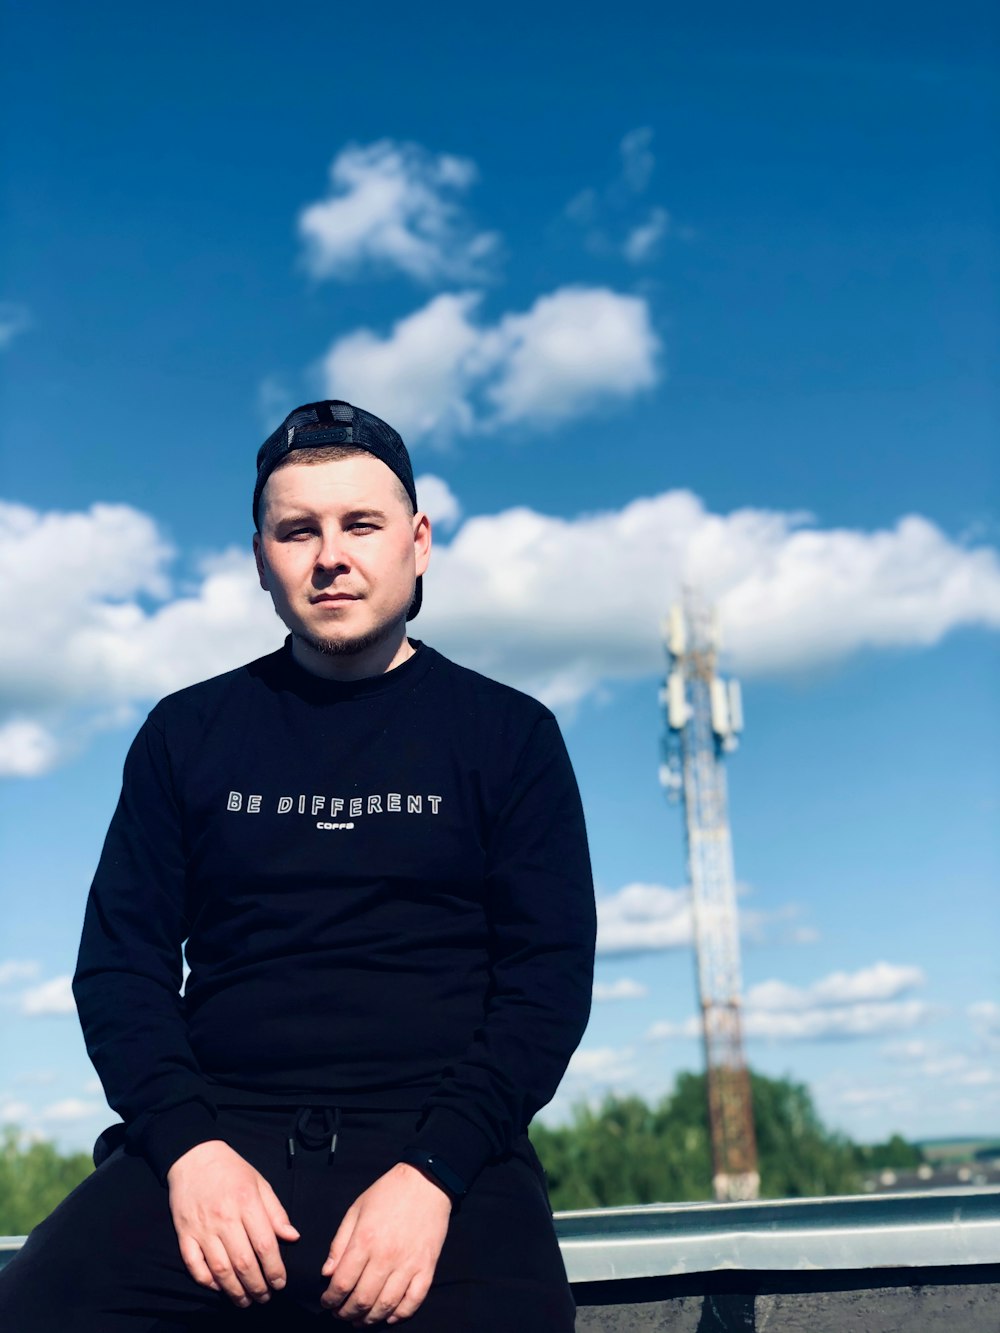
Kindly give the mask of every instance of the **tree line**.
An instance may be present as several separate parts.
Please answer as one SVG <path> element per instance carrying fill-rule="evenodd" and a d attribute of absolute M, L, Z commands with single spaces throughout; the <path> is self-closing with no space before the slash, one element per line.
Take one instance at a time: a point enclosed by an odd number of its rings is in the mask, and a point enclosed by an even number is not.
<path fill-rule="evenodd" d="M 532 1125 L 530 1135 L 547 1173 L 553 1208 L 562 1209 L 710 1199 L 712 1170 L 704 1074 L 681 1073 L 672 1092 L 651 1106 L 638 1096 L 608 1097 L 598 1106 L 577 1105 L 565 1126 Z M 863 1146 L 823 1127 L 805 1085 L 751 1073 L 762 1197 L 795 1197 L 858 1192 L 864 1174 L 876 1169 L 916 1167 L 924 1160 L 922 1152 L 896 1134 L 882 1144 Z M 26 1234 L 93 1170 L 89 1153 L 61 1154 L 51 1142 L 27 1141 L 14 1127 L 7 1127 L 0 1142 L 0 1235 Z"/>
<path fill-rule="evenodd" d="M 651 1106 L 638 1096 L 608 1097 L 598 1106 L 577 1105 L 567 1125 L 555 1127 L 537 1123 L 531 1127 L 531 1138 L 547 1173 L 552 1204 L 556 1210 L 662 1202 L 707 1200 L 713 1198 L 711 1150 L 704 1074 L 681 1073 L 672 1092 Z M 773 1079 L 751 1072 L 751 1082 L 762 1197 L 800 1197 L 860 1192 L 864 1175 L 875 1169 L 916 1167 L 924 1160 L 921 1150 L 897 1135 L 877 1145 L 860 1145 L 822 1125 L 807 1087 L 787 1079 Z"/>

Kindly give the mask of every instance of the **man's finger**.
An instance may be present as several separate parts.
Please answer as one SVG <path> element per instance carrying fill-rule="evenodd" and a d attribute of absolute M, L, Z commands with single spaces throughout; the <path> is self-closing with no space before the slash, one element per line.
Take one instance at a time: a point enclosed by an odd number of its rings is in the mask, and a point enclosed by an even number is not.
<path fill-rule="evenodd" d="M 269 1299 L 270 1291 L 261 1269 L 252 1241 L 242 1222 L 231 1231 L 223 1234 L 222 1239 L 228 1253 L 231 1265 L 246 1294 L 255 1301 L 263 1302 Z"/>
<path fill-rule="evenodd" d="M 409 1284 L 409 1275 L 407 1271 L 394 1270 L 389 1276 L 372 1304 L 369 1312 L 368 1321 L 372 1323 L 377 1323 L 384 1320 L 395 1311 L 397 1306 L 405 1294 Z"/>
<path fill-rule="evenodd" d="M 202 1249 L 210 1271 L 224 1293 L 236 1304 L 242 1307 L 250 1306 L 251 1302 L 230 1261 L 227 1251 L 219 1237 L 209 1235 L 202 1243 Z"/>
<path fill-rule="evenodd" d="M 264 1208 L 249 1210 L 244 1219 L 244 1225 L 250 1242 L 256 1255 L 267 1284 L 275 1288 L 284 1287 L 286 1280 L 286 1273 L 272 1223 Z"/>
<path fill-rule="evenodd" d="M 264 1177 L 260 1177 L 259 1184 L 259 1190 L 261 1201 L 275 1234 L 286 1240 L 293 1240 L 298 1239 L 300 1234 L 295 1226 L 291 1222 L 285 1209 L 278 1198 L 270 1184 Z"/>
<path fill-rule="evenodd" d="M 349 1299 L 362 1275 L 368 1259 L 367 1253 L 360 1247 L 349 1247 L 336 1264 L 328 1285 L 321 1298 L 321 1303 L 327 1308 L 340 1309 Z"/>
<path fill-rule="evenodd" d="M 321 1275 L 329 1277 L 340 1262 L 352 1238 L 357 1218 L 356 1208 L 353 1204 L 344 1217 L 331 1243 L 329 1254 L 321 1269 Z"/>
<path fill-rule="evenodd" d="M 337 1310 L 337 1315 L 346 1322 L 360 1321 L 367 1316 L 375 1303 L 390 1274 L 389 1267 L 368 1262 L 354 1284 L 350 1293 Z"/>
<path fill-rule="evenodd" d="M 206 1262 L 200 1245 L 192 1237 L 184 1237 L 179 1240 L 179 1247 L 181 1256 L 190 1275 L 199 1284 L 218 1291 L 222 1289 L 213 1276 Z"/>
<path fill-rule="evenodd" d="M 411 1280 L 405 1293 L 398 1303 L 393 1314 L 389 1316 L 386 1322 L 391 1325 L 413 1315 L 426 1298 L 431 1286 L 431 1278 L 423 1274 L 417 1274 Z"/>

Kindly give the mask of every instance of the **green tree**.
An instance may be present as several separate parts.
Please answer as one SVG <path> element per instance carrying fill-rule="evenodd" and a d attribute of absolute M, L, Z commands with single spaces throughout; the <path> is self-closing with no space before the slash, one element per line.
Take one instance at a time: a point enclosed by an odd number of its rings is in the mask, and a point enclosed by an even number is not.
<path fill-rule="evenodd" d="M 82 1152 L 63 1155 L 49 1142 L 24 1142 L 20 1133 L 15 1127 L 7 1126 L 0 1141 L 0 1234 L 11 1235 L 25 1234 L 48 1215 L 93 1169 L 90 1155 Z"/>
<path fill-rule="evenodd" d="M 711 1198 L 711 1156 L 704 1074 L 681 1073 L 672 1092 L 651 1108 L 639 1097 L 607 1098 L 597 1109 L 577 1105 L 567 1126 L 532 1125 L 531 1136 L 547 1174 L 554 1208 L 578 1208 Z M 823 1127 L 806 1087 L 791 1081 L 750 1074 L 763 1197 L 790 1197 L 853 1192 L 860 1188 L 858 1149 L 848 1139 Z"/>
<path fill-rule="evenodd" d="M 895 1133 L 883 1143 L 865 1146 L 859 1146 L 856 1150 L 858 1167 L 863 1171 L 870 1170 L 897 1169 L 915 1169 L 926 1161 L 925 1153 L 917 1146 L 909 1143 L 899 1133 Z"/>

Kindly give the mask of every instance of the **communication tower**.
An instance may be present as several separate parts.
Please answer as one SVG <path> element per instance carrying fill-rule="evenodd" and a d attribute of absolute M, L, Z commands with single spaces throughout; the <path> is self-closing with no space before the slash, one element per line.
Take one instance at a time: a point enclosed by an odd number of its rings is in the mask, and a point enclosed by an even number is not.
<path fill-rule="evenodd" d="M 741 1013 L 741 973 L 731 834 L 728 820 L 724 756 L 736 749 L 743 726 L 741 695 L 737 680 L 724 681 L 715 672 L 720 637 L 714 614 L 689 590 L 681 604 L 673 606 L 663 631 L 669 666 L 661 698 L 666 712 L 665 761 L 660 775 L 670 800 L 683 800 L 705 1057 L 715 1196 L 721 1200 L 757 1198 L 759 1179 L 749 1076 L 743 1053 Z"/>

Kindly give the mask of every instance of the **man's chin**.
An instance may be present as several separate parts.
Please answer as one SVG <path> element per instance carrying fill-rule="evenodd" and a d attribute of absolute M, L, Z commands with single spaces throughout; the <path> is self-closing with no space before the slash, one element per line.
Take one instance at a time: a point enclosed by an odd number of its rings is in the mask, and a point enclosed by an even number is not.
<path fill-rule="evenodd" d="M 336 635 L 315 635 L 301 629 L 292 629 L 293 637 L 312 650 L 325 657 L 351 657 L 367 651 L 385 642 L 394 628 L 394 623 L 375 626 L 364 632 L 352 634 L 346 631 Z"/>

